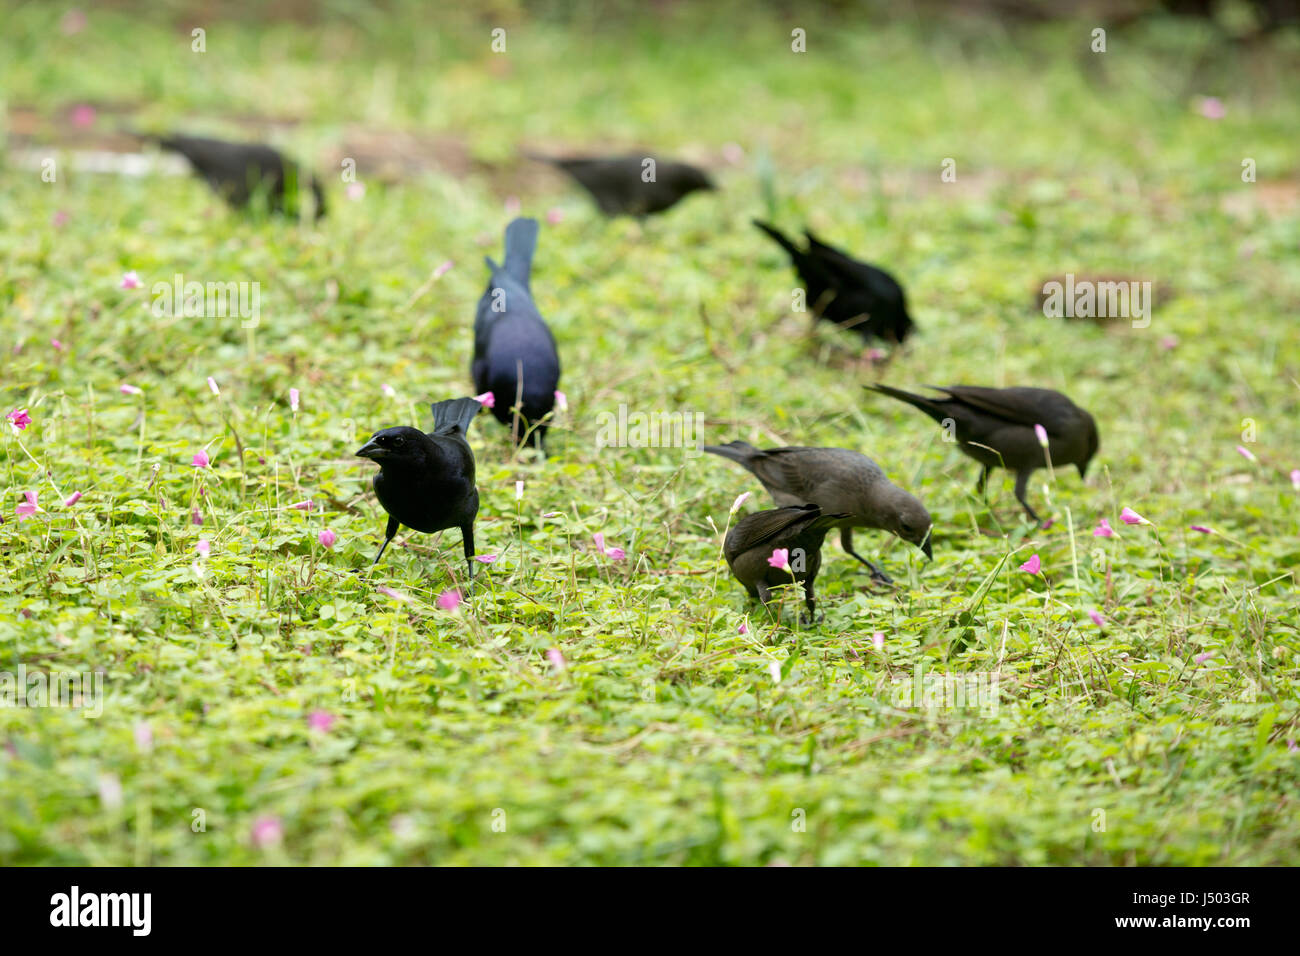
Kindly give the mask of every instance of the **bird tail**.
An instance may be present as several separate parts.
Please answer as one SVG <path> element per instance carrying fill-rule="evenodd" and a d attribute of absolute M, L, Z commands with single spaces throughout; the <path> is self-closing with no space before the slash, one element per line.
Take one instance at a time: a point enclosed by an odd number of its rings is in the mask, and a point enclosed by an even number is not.
<path fill-rule="evenodd" d="M 863 386 L 869 390 L 873 390 L 909 404 L 924 412 L 936 421 L 942 422 L 949 414 L 936 402 L 924 396 L 913 394 L 890 386 L 877 383 L 878 384 Z"/>
<path fill-rule="evenodd" d="M 504 268 L 506 272 L 526 287 L 529 283 L 532 261 L 536 248 L 539 231 L 538 220 L 520 217 L 513 220 L 507 227 L 505 233 L 505 249 Z"/>
<path fill-rule="evenodd" d="M 704 451 L 730 459 L 748 468 L 750 459 L 761 452 L 753 446 L 743 441 L 734 441 L 725 445 L 717 446 L 704 446 Z"/>
<path fill-rule="evenodd" d="M 804 255 L 787 237 L 778 230 L 771 226 L 759 220 L 755 219 L 753 224 L 768 235 L 784 249 L 789 253 L 791 257 L 797 261 Z"/>
<path fill-rule="evenodd" d="M 475 417 L 483 406 L 475 398 L 459 398 L 432 403 L 431 408 L 434 419 L 434 435 L 453 434 L 458 430 L 462 434 L 466 434 Z"/>

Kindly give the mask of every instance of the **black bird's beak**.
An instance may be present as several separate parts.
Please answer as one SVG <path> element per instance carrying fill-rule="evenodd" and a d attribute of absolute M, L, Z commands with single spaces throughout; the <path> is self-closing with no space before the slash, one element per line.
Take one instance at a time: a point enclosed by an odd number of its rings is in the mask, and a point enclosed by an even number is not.
<path fill-rule="evenodd" d="M 931 539 L 932 537 L 932 527 L 926 535 L 919 547 L 928 559 L 932 561 L 933 559 Z"/>
<path fill-rule="evenodd" d="M 1086 473 L 1090 460 L 1078 464 L 1077 469 L 1081 479 L 1086 479 Z"/>
<path fill-rule="evenodd" d="M 384 457 L 385 450 L 374 441 L 370 441 L 355 453 L 357 457 L 365 458 L 378 462 Z"/>

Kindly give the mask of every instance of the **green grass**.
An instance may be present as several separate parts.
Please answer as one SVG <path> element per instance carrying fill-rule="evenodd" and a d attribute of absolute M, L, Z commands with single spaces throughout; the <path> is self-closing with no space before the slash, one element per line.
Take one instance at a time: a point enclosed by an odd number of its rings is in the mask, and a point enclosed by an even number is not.
<path fill-rule="evenodd" d="M 101 103 L 97 133 L 115 125 L 104 104 L 141 103 L 140 124 L 236 133 L 245 114 L 301 118 L 279 141 L 327 173 L 333 212 L 319 229 L 232 215 L 191 178 L 134 179 L 8 167 L 0 183 L 0 405 L 30 409 L 33 426 L 4 436 L 0 671 L 104 672 L 106 700 L 97 720 L 60 708 L 0 709 L 0 864 L 390 863 L 1297 864 L 1300 854 L 1297 605 L 1300 499 L 1287 474 L 1300 466 L 1300 225 L 1289 201 L 1299 174 L 1294 37 L 1244 52 L 1187 23 L 1159 22 L 1112 34 L 1102 58 L 1087 52 L 1088 23 L 1013 31 L 981 21 L 808 21 L 673 8 L 664 20 L 543 21 L 507 9 L 508 54 L 489 53 L 493 19 L 436 22 L 413 6 L 391 23 L 357 3 L 326 24 L 208 24 L 207 54 L 189 53 L 189 19 L 93 12 L 87 32 L 63 38 L 55 9 L 29 4 L 5 12 L 0 81 L 11 108 L 36 107 L 48 142 L 72 103 Z M 427 401 L 469 393 L 470 321 L 514 193 L 528 214 L 565 216 L 544 228 L 532 286 L 560 344 L 568 399 L 547 464 L 513 458 L 504 429 L 485 416 L 476 423 L 481 551 L 501 555 L 455 613 L 434 603 L 461 578 L 459 535 L 405 537 L 368 571 L 385 522 L 354 449 L 378 427 L 427 423 Z M 935 562 L 882 535 L 858 537 L 896 576 L 897 591 L 872 591 L 860 566 L 830 542 L 818 585 L 826 620 L 802 630 L 787 605 L 779 626 L 748 604 L 718 554 L 735 496 L 762 490 L 733 464 L 675 449 L 597 449 L 600 413 L 632 410 L 702 412 L 705 440 L 840 445 L 866 451 L 936 516 Z M 991 511 L 972 494 L 976 471 L 923 416 L 860 388 L 880 375 L 901 386 L 959 381 L 1060 387 L 1098 418 L 1103 447 L 1086 484 L 1072 471 L 1036 477 L 1032 499 L 1056 520 L 1046 532 L 1022 525 L 1007 481 L 994 485 Z M 794 277 L 778 250 L 747 224 L 758 213 L 802 225 L 892 268 L 907 285 L 922 334 L 888 365 L 872 367 L 789 311 Z M 608 142 L 694 156 L 717 168 L 724 188 L 644 224 L 602 221 L 571 188 L 517 159 L 517 145 L 595 147 Z M 356 127 L 445 135 L 463 144 L 468 163 L 388 184 L 368 178 L 365 199 L 350 202 L 328 163 Z M 1044 319 L 1033 299 L 1044 278 L 1066 272 L 1131 274 L 1168 288 L 1147 330 Z M 262 320 L 154 317 L 149 287 L 178 273 L 195 280 L 260 282 Z M 905 706 L 897 691 L 918 673 L 1002 677 L 998 712 Z M 1218 123 L 1197 115 L 1195 96 L 1220 96 L 1228 115 Z M 281 843 L 253 845 L 255 820 L 279 819 Z M 596 554 L 594 532 L 628 551 L 623 563 Z M 456 267 L 412 303 L 434 266 L 450 257 Z M 31 489 L 44 511 L 22 522 L 13 511 Z M 789 53 L 789 31 L 809 29 L 809 53 Z M 1257 160 L 1259 183 L 1241 182 L 1241 158 Z M 308 729 L 315 710 L 338 718 L 327 732 Z M 958 182 L 939 182 L 943 158 L 957 159 Z M 1090 534 L 1100 516 L 1119 529 L 1109 541 Z M 1014 570 L 1038 552 L 1045 578 Z M 721 162 L 726 142 L 744 147 L 741 164 Z M 118 289 L 124 271 L 137 270 L 144 289 Z M 1122 525 L 1126 505 L 1154 524 Z M 189 465 L 205 446 L 215 467 Z"/>

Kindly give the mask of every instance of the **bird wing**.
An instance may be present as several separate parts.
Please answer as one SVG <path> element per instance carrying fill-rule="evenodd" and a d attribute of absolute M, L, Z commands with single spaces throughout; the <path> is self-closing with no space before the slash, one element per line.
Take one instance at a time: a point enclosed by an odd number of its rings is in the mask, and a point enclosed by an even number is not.
<path fill-rule="evenodd" d="M 774 540 L 792 527 L 820 516 L 821 512 L 819 506 L 810 505 L 787 507 L 754 513 L 745 518 L 733 529 L 730 549 L 733 555 L 759 547 Z"/>
<path fill-rule="evenodd" d="M 975 386 L 951 386 L 947 387 L 931 386 L 950 395 L 971 408 L 1016 424 L 1031 426 L 1043 423 L 1045 409 L 1042 400 L 1041 390 L 1014 390 L 998 389 Z"/>

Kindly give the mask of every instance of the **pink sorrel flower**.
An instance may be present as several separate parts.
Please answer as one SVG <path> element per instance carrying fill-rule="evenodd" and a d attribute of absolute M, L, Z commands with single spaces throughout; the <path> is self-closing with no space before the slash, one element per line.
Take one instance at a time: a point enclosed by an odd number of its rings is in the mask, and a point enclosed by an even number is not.
<path fill-rule="evenodd" d="M 210 553 L 210 542 L 206 539 L 199 539 L 195 546 L 198 554 L 203 557 L 207 557 Z"/>
<path fill-rule="evenodd" d="M 883 650 L 885 643 L 885 637 L 883 633 L 878 631 L 873 634 L 872 639 L 873 647 L 878 651 Z"/>
<path fill-rule="evenodd" d="M 70 507 L 74 505 L 82 498 L 83 492 L 77 491 L 64 501 L 64 507 Z"/>
<path fill-rule="evenodd" d="M 328 733 L 337 720 L 336 716 L 324 710 L 318 709 L 311 712 L 308 718 L 308 725 L 310 730 L 322 733 Z"/>
<path fill-rule="evenodd" d="M 352 201 L 358 201 L 365 197 L 366 191 L 364 183 L 357 181 L 353 181 L 347 185 L 345 192 L 348 199 Z"/>
<path fill-rule="evenodd" d="M 300 391 L 296 388 L 291 388 L 289 391 L 289 399 L 291 411 L 296 413 L 299 409 Z"/>
<path fill-rule="evenodd" d="M 593 535 L 593 539 L 598 549 L 606 556 L 616 561 L 623 560 L 626 555 L 624 549 L 613 547 L 606 547 L 605 542 L 604 535 L 598 532 Z"/>
<path fill-rule="evenodd" d="M 1094 537 L 1112 537 L 1116 534 L 1109 524 L 1107 519 L 1103 517 L 1099 521 L 1097 526 L 1092 533 Z"/>
<path fill-rule="evenodd" d="M 771 567 L 790 570 L 788 549 L 782 548 L 773 549 L 771 556 L 767 559 L 768 563 Z"/>
<path fill-rule="evenodd" d="M 557 225 L 563 221 L 564 215 L 562 210 L 558 207 L 553 207 L 546 213 L 546 220 L 549 225 Z"/>
<path fill-rule="evenodd" d="M 1176 348 L 1179 344 L 1179 338 L 1173 335 L 1169 335 L 1162 338 L 1159 344 L 1161 349 L 1165 351 L 1170 351 Z"/>
<path fill-rule="evenodd" d="M 278 818 L 273 816 L 261 816 L 254 822 L 251 832 L 251 840 L 254 846 L 260 849 L 264 849 L 278 845 L 282 841 L 283 835 L 282 824 Z"/>
<path fill-rule="evenodd" d="M 1194 662 L 1199 665 L 1210 659 L 1213 653 L 1207 651 L 1195 656 Z"/>
<path fill-rule="evenodd" d="M 1213 530 L 1209 527 L 1197 525 L 1190 526 L 1190 530 L 1205 534 L 1214 534 Z"/>
<path fill-rule="evenodd" d="M 496 562 L 498 558 L 498 554 L 481 554 L 475 556 L 474 560 L 486 564 L 490 564 Z"/>
<path fill-rule="evenodd" d="M 1042 447 L 1047 448 L 1049 444 L 1048 433 L 1044 426 L 1040 424 L 1035 424 L 1034 429 L 1038 442 Z"/>
<path fill-rule="evenodd" d="M 734 515 L 751 495 L 751 492 L 745 492 L 738 496 L 734 501 L 729 513 Z"/>
<path fill-rule="evenodd" d="M 1212 120 L 1221 120 L 1226 114 L 1226 108 L 1220 99 L 1216 97 L 1201 97 L 1198 101 L 1198 111 L 1202 117 Z"/>
<path fill-rule="evenodd" d="M 118 387 L 121 394 L 128 395 L 138 395 L 142 394 L 142 389 L 134 385 L 128 384 L 123 384 Z"/>
<path fill-rule="evenodd" d="M 1097 610 L 1090 610 L 1087 612 L 1090 619 L 1099 627 L 1104 627 L 1106 622 L 1104 617 Z"/>
<path fill-rule="evenodd" d="M 149 723 L 145 721 L 139 721 L 135 723 L 133 730 L 136 744 L 139 751 L 143 753 L 148 753 L 152 752 L 154 739 L 152 729 Z"/>
<path fill-rule="evenodd" d="M 96 118 L 96 110 L 91 106 L 84 104 L 78 104 L 72 111 L 71 116 L 71 120 L 74 126 L 84 128 L 93 124 Z"/>
<path fill-rule="evenodd" d="M 441 593 L 435 602 L 440 609 L 447 611 L 453 611 L 463 602 L 463 598 L 459 590 L 451 589 Z"/>
<path fill-rule="evenodd" d="M 453 260 L 446 260 L 437 267 L 434 271 L 433 276 L 435 279 L 439 279 L 453 268 L 454 263 Z"/>
<path fill-rule="evenodd" d="M 334 546 L 338 539 L 336 533 L 327 528 L 321 531 L 318 536 L 318 542 L 325 548 L 330 549 Z"/>
<path fill-rule="evenodd" d="M 748 631 L 747 623 L 743 620 L 738 627 L 738 634 L 742 635 L 746 635 Z"/>
<path fill-rule="evenodd" d="M 204 519 L 201 510 L 196 504 L 192 509 L 192 513 L 191 517 L 193 526 L 202 526 L 204 523 Z"/>
<path fill-rule="evenodd" d="M 33 421 L 26 408 L 12 410 L 6 415 L 6 419 L 15 433 L 25 430 Z"/>
<path fill-rule="evenodd" d="M 389 398 L 394 398 L 396 394 L 394 389 L 389 384 L 385 383 L 380 386 L 381 393 Z"/>
<path fill-rule="evenodd" d="M 314 503 L 313 499 L 305 499 L 305 500 L 292 504 L 288 507 L 293 510 L 298 510 L 310 512 L 314 508 Z"/>
<path fill-rule="evenodd" d="M 216 396 L 220 396 L 220 390 L 214 378 L 210 376 L 207 379 L 207 384 L 212 393 Z"/>
<path fill-rule="evenodd" d="M 515 196 L 509 196 L 505 201 L 504 207 L 505 213 L 509 216 L 517 216 L 521 209 L 521 202 L 519 198 Z"/>
<path fill-rule="evenodd" d="M 38 492 L 32 491 L 24 491 L 25 502 L 17 505 L 15 511 L 20 520 L 25 520 L 40 511 L 37 503 L 38 499 Z"/>
<path fill-rule="evenodd" d="M 1290 479 L 1294 489 L 1300 492 L 1300 469 L 1295 469 L 1290 472 Z"/>
<path fill-rule="evenodd" d="M 495 405 L 495 398 L 493 393 L 489 391 L 473 397 L 485 408 L 492 409 Z"/>
<path fill-rule="evenodd" d="M 556 407 L 561 411 L 567 410 L 567 397 L 563 391 L 556 390 L 554 394 L 555 402 Z"/>
<path fill-rule="evenodd" d="M 561 651 L 557 648 L 551 648 L 546 651 L 546 656 L 549 662 L 559 671 L 563 672 L 567 670 L 567 663 Z"/>
<path fill-rule="evenodd" d="M 1236 450 L 1241 456 L 1252 462 L 1257 462 L 1257 457 L 1247 448 L 1241 445 L 1237 445 Z"/>
<path fill-rule="evenodd" d="M 1039 575 L 1041 568 L 1041 561 L 1039 555 L 1036 553 L 1031 556 L 1029 560 L 1022 564 L 1018 569 L 1032 575 Z"/>
<path fill-rule="evenodd" d="M 192 459 L 192 466 L 197 468 L 204 469 L 210 467 L 211 461 L 206 451 L 202 449 L 195 453 Z"/>
<path fill-rule="evenodd" d="M 1126 507 L 1122 510 L 1121 519 L 1124 523 L 1131 525 L 1140 524 L 1150 524 L 1149 520 L 1138 514 L 1130 508 Z"/>
<path fill-rule="evenodd" d="M 120 282 L 120 288 L 126 290 L 141 288 L 143 284 L 135 270 L 124 273 Z"/>
<path fill-rule="evenodd" d="M 774 682 L 780 683 L 781 678 L 781 668 L 779 664 L 775 659 L 768 662 L 768 671 Z"/>

